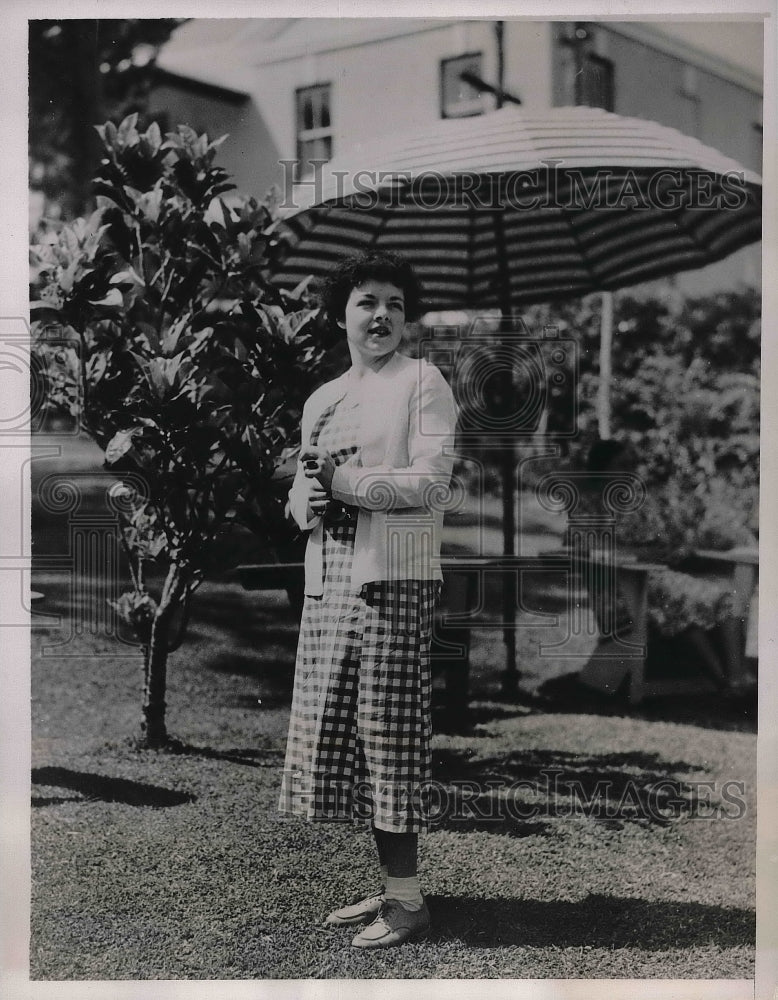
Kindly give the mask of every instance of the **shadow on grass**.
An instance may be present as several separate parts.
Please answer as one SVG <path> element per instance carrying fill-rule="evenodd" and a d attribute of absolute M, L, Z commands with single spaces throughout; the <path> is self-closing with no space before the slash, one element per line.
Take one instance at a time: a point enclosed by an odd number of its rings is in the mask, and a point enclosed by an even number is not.
<path fill-rule="evenodd" d="M 481 692 L 475 693 L 466 705 L 452 705 L 444 686 L 440 685 L 433 688 L 433 731 L 438 734 L 453 735 L 466 735 L 472 739 L 484 739 L 489 737 L 488 724 L 502 720 L 518 720 L 537 712 L 539 703 L 533 696 L 520 694 L 503 703 L 494 700 L 496 696 L 492 691 L 487 696 Z M 435 672 L 433 667 L 433 676 L 437 676 Z"/>
<path fill-rule="evenodd" d="M 211 759 L 253 767 L 277 767 L 283 754 L 283 750 L 268 748 L 232 748 L 225 750 L 219 750 L 209 747 L 201 747 L 177 741 L 173 741 L 168 749 L 171 753 L 207 759 Z"/>
<path fill-rule="evenodd" d="M 569 948 L 573 947 L 632 948 L 647 951 L 712 946 L 723 948 L 754 945 L 756 928 L 755 915 L 752 911 L 697 903 L 661 902 L 593 894 L 577 902 L 431 896 L 426 897 L 434 924 L 429 940 L 461 939 L 470 947 L 493 947 L 506 946 Z"/>
<path fill-rule="evenodd" d="M 589 757 L 550 750 L 518 750 L 495 756 L 474 758 L 471 752 L 439 748 L 433 755 L 433 777 L 438 784 L 442 807 L 438 828 L 465 830 L 468 819 L 480 823 L 474 828 L 496 833 L 527 835 L 546 832 L 540 828 L 517 833 L 522 824 L 537 816 L 556 817 L 587 816 L 619 826 L 625 821 L 665 826 L 683 816 L 692 816 L 702 806 L 709 810 L 715 804 L 706 785 L 704 791 L 709 797 L 701 800 L 694 782 L 681 781 L 675 774 L 704 770 L 701 766 L 683 762 L 662 761 L 656 754 L 632 752 Z"/>
<path fill-rule="evenodd" d="M 50 766 L 32 769 L 32 783 L 36 785 L 63 788 L 80 793 L 84 800 L 98 800 L 140 807 L 163 808 L 195 802 L 197 798 L 193 795 L 126 779 L 75 771 L 61 767 Z M 65 798 L 33 799 L 33 805 L 59 804 L 61 802 L 74 800 Z"/>
<path fill-rule="evenodd" d="M 192 617 L 195 621 L 242 635 L 261 634 L 269 627 L 293 636 L 296 641 L 300 617 L 291 606 L 284 590 L 255 592 L 244 590 L 236 579 L 226 576 L 198 590 L 192 605 Z"/>
<path fill-rule="evenodd" d="M 85 800 L 79 796 L 53 796 L 49 797 L 35 796 L 31 796 L 31 804 L 33 808 L 58 805 L 70 802 L 81 802 Z"/>
<path fill-rule="evenodd" d="M 242 650 L 221 648 L 216 650 L 202 662 L 204 667 L 212 671 L 267 678 L 269 683 L 278 682 L 285 689 L 291 690 L 291 680 L 294 670 L 295 656 L 294 649 L 286 660 L 264 658 L 272 651 L 266 650 L 263 654 L 259 652 L 247 652 Z M 279 653 L 274 639 L 268 638 L 268 643 L 274 643 L 273 653 Z M 194 640 L 197 636 L 196 630 L 192 630 L 191 636 Z"/>
<path fill-rule="evenodd" d="M 699 693 L 692 695 L 671 695 L 647 699 L 638 706 L 630 706 L 617 695 L 608 696 L 588 688 L 579 681 L 577 674 L 571 673 L 549 680 L 542 685 L 534 702 L 536 710 L 545 714 L 582 714 L 629 717 L 653 721 L 664 721 L 726 731 L 757 733 L 757 693 L 756 688 L 742 692 Z"/>
<path fill-rule="evenodd" d="M 289 708 L 291 704 L 294 678 L 294 656 L 287 660 L 272 658 L 265 659 L 260 656 L 230 649 L 216 652 L 203 660 L 205 670 L 220 674 L 247 677 L 257 682 L 259 686 L 258 694 L 247 695 L 237 693 L 225 700 L 229 705 L 261 711 L 276 708 Z"/>
<path fill-rule="evenodd" d="M 451 833 L 464 834 L 480 832 L 516 838 L 548 835 L 551 831 L 550 824 L 534 820 L 523 819 L 508 815 L 491 815 L 487 814 L 460 817 L 444 816 L 438 820 L 434 820 L 430 828 L 432 832 L 443 830 Z M 469 800 L 469 805 L 476 809 L 489 810 L 496 814 L 494 801 L 486 801 L 484 796 L 478 800 Z"/>

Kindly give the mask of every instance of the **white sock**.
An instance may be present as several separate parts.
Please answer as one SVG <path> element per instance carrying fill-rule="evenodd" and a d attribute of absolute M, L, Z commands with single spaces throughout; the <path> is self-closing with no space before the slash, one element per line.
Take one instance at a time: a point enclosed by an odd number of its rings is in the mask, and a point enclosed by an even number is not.
<path fill-rule="evenodd" d="M 423 901 L 418 876 L 403 878 L 397 878 L 387 875 L 385 884 L 386 888 L 386 897 L 399 901 L 406 910 L 417 911 L 423 906 Z"/>

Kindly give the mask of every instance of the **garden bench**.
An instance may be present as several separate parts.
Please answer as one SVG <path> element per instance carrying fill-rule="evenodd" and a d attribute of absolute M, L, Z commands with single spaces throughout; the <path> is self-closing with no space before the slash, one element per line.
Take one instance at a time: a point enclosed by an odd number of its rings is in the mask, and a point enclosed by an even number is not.
<path fill-rule="evenodd" d="M 601 635 L 595 649 L 579 674 L 579 681 L 589 687 L 610 694 L 623 690 L 626 684 L 630 705 L 637 705 L 647 696 L 664 694 L 685 693 L 699 690 L 699 681 L 678 677 L 659 680 L 648 680 L 646 672 L 648 649 L 648 581 L 650 572 L 662 567 L 655 564 L 620 556 L 613 572 L 614 578 L 611 593 L 618 594 L 628 610 L 631 625 L 627 639 L 614 635 Z M 577 561 L 593 608 L 601 607 L 603 581 L 611 571 L 602 558 L 578 556 Z"/>
<path fill-rule="evenodd" d="M 733 686 L 746 685 L 752 681 L 748 661 L 757 659 L 757 646 L 759 553 L 755 546 L 740 546 L 726 551 L 696 550 L 693 554 L 691 562 L 693 568 L 710 569 L 728 578 L 735 622 L 738 632 L 737 643 L 733 645 L 729 661 L 729 676 Z"/>
<path fill-rule="evenodd" d="M 586 686 L 612 694 L 627 687 L 629 704 L 637 705 L 646 697 L 716 691 L 720 687 L 713 677 L 675 672 L 665 676 L 653 676 L 646 670 L 649 647 L 648 620 L 648 573 L 663 567 L 621 554 L 613 570 L 603 558 L 562 548 L 542 552 L 536 556 L 448 556 L 441 560 L 444 577 L 442 599 L 434 627 L 432 653 L 433 661 L 444 669 L 447 713 L 455 726 L 465 725 L 468 713 L 469 661 L 472 628 L 484 626 L 483 616 L 489 576 L 496 573 L 503 581 L 506 573 L 515 572 L 519 575 L 517 593 L 523 594 L 522 573 L 565 572 L 570 586 L 580 581 L 601 624 L 604 600 L 617 591 L 631 619 L 628 636 L 619 635 L 617 629 L 605 630 L 578 677 Z M 694 555 L 695 565 L 724 568 L 730 577 L 735 613 L 723 636 L 728 662 L 728 678 L 734 687 L 748 679 L 745 651 L 745 627 L 758 570 L 758 552 L 754 549 L 740 549 L 727 552 L 698 551 Z M 239 579 L 246 590 L 286 589 L 295 606 L 302 605 L 304 567 L 302 562 L 246 564 L 238 567 Z"/>
<path fill-rule="evenodd" d="M 579 675 L 580 681 L 589 687 L 613 694 L 628 683 L 628 702 L 636 706 L 646 697 L 719 691 L 720 685 L 712 675 L 674 672 L 661 676 L 653 675 L 646 669 L 649 646 L 648 621 L 648 580 L 650 571 L 660 569 L 661 565 L 632 560 L 628 555 L 620 555 L 614 572 L 615 586 L 628 609 L 632 624 L 627 637 L 604 635 Z M 686 572 L 715 571 L 729 579 L 734 608 L 733 615 L 719 626 L 718 637 L 726 662 L 727 683 L 734 689 L 750 682 L 746 653 L 746 627 L 758 570 L 758 550 L 750 548 L 725 551 L 698 550 L 683 566 Z M 578 559 L 593 607 L 598 607 L 602 582 L 608 572 L 602 559 L 591 556 Z"/>

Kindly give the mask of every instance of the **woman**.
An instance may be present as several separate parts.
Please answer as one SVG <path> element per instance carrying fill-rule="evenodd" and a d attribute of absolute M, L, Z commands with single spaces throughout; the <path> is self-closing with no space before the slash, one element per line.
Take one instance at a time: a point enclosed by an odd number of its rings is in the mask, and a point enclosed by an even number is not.
<path fill-rule="evenodd" d="M 288 742 L 279 808 L 315 820 L 354 820 L 369 823 L 375 838 L 383 885 L 354 904 L 332 911 L 324 923 L 333 926 L 368 924 L 352 940 L 356 948 L 381 948 L 397 945 L 428 930 L 429 914 L 420 890 L 417 869 L 418 832 L 425 830 L 424 788 L 431 778 L 431 683 L 429 653 L 433 612 L 441 578 L 439 557 L 444 498 L 449 487 L 456 413 L 452 392 L 437 367 L 398 353 L 405 323 L 420 314 L 420 290 L 410 266 L 396 255 L 372 253 L 342 260 L 324 285 L 323 303 L 330 320 L 345 331 L 352 364 L 348 372 L 314 391 L 303 409 L 301 458 L 290 495 L 290 512 L 301 528 L 310 532 L 305 555 L 305 591 Z"/>

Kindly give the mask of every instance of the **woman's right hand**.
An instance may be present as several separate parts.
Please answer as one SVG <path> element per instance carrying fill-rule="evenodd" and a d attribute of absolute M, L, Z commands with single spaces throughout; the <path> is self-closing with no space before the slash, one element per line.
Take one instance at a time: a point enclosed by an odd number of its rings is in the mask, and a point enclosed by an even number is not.
<path fill-rule="evenodd" d="M 332 500 L 331 494 L 326 491 L 317 483 L 313 483 L 310 487 L 309 492 L 309 506 L 312 516 L 323 516 L 326 512 Z"/>
<path fill-rule="evenodd" d="M 310 445 L 301 451 L 299 460 L 302 465 L 305 477 L 309 479 L 316 479 L 319 484 L 329 491 L 335 469 L 335 463 L 330 453 L 326 449 L 316 446 Z"/>

